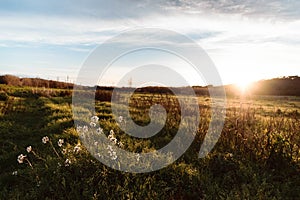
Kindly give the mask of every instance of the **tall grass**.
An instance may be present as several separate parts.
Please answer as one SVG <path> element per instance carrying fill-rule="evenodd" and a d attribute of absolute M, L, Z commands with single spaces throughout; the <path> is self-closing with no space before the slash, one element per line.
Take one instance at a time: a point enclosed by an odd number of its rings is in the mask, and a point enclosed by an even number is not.
<path fill-rule="evenodd" d="M 175 162 L 167 167 L 155 172 L 140 174 L 127 173 L 114 170 L 102 164 L 88 152 L 80 140 L 73 124 L 70 97 L 24 96 L 20 97 L 13 88 L 7 87 L 4 91 L 8 98 L 0 100 L 0 143 L 1 147 L 0 160 L 0 199 L 80 199 L 300 199 L 300 132 L 299 99 L 284 99 L 253 97 L 245 102 L 237 98 L 229 99 L 225 123 L 221 136 L 212 152 L 205 158 L 199 160 L 198 155 L 200 147 L 209 125 L 210 117 L 210 99 L 206 97 L 199 97 L 200 121 L 196 138 L 186 153 Z M 111 113 L 111 102 L 96 102 L 96 110 L 103 133 L 108 137 L 113 129 L 115 139 L 123 143 L 122 148 L 134 152 L 145 152 L 160 148 L 168 143 L 174 136 L 178 127 L 180 115 L 178 102 L 174 96 L 168 95 L 136 94 L 131 98 L 130 105 L 131 116 L 138 124 L 146 125 L 150 120 L 147 112 L 152 104 L 161 103 L 166 109 L 168 113 L 167 123 L 157 135 L 148 139 L 136 139 L 127 135 L 119 128 L 118 119 L 114 119 Z M 19 154 L 26 155 L 30 164 L 25 160 L 21 164 L 16 161 Z M 52 142 L 44 144 L 41 139 L 46 136 Z M 33 149 L 29 153 L 25 147 L 29 146 Z M 118 105 L 122 110 L 122 104 Z"/>

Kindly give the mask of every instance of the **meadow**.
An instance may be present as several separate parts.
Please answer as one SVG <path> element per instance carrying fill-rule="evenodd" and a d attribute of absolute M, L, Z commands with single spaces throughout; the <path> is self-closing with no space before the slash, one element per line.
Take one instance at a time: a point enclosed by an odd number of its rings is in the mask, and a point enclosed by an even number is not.
<path fill-rule="evenodd" d="M 210 98 L 206 96 L 198 96 L 198 103 L 201 116 L 196 138 L 185 154 L 172 164 L 160 170 L 143 174 L 127 173 L 112 169 L 101 163 L 89 153 L 80 140 L 78 130 L 73 121 L 72 106 L 72 91 L 68 89 L 51 89 L 0 85 L 0 199 L 158 199 L 300 199 L 300 97 L 284 96 L 232 96 L 227 98 L 227 109 L 224 127 L 220 138 L 212 151 L 204 158 L 199 159 L 198 154 L 204 137 L 208 129 L 210 118 Z M 108 137 L 113 136 L 117 141 L 122 142 L 122 148 L 132 152 L 147 152 L 163 147 L 173 138 L 179 125 L 178 118 L 181 113 L 177 112 L 179 106 L 175 96 L 152 93 L 136 93 L 130 100 L 130 113 L 133 120 L 140 125 L 146 125 L 149 121 L 148 110 L 152 104 L 161 103 L 167 110 L 167 119 L 166 124 L 159 134 L 148 139 L 136 139 L 128 136 L 120 130 L 118 119 L 114 119 L 111 110 L 111 101 L 95 101 L 96 115 L 99 119 L 98 123 L 103 134 Z M 112 158 L 118 164 L 118 158 L 111 154 Z"/>

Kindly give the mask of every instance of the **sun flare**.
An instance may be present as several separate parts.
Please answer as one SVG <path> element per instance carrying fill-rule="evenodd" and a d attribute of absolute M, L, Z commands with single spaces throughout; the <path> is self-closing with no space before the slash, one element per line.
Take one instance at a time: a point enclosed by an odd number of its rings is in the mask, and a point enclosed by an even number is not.
<path fill-rule="evenodd" d="M 252 83 L 252 81 L 246 80 L 241 80 L 239 81 L 235 84 L 238 88 L 242 94 L 248 93 L 251 85 Z"/>

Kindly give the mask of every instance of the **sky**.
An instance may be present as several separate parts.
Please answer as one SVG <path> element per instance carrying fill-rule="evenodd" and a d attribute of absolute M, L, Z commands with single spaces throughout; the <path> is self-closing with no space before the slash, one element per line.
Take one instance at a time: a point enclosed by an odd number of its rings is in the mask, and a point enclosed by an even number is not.
<path fill-rule="evenodd" d="M 98 0 L 67 0 L 63 1 L 53 0 L 38 1 L 34 0 L 0 0 L 0 74 L 12 74 L 24 77 L 36 77 L 64 81 L 75 81 L 82 66 L 91 53 L 101 44 L 125 31 L 148 27 L 166 29 L 185 35 L 201 46 L 214 63 L 224 84 L 242 83 L 283 76 L 300 75 L 300 0 L 203 0 L 199 1 L 185 0 L 117 0 L 110 1 Z M 122 74 L 122 70 L 125 65 L 134 65 L 137 59 L 141 59 L 141 55 L 132 56 L 116 66 L 99 82 L 103 85 L 116 85 Z M 169 57 L 168 65 L 178 65 L 179 71 L 188 78 L 191 85 L 208 84 L 193 76 L 193 72 L 188 70 L 186 65 Z M 158 54 L 143 54 L 142 58 L 161 60 L 167 59 L 168 55 L 162 59 Z M 132 80 L 134 84 L 143 84 L 138 78 L 133 76 Z"/>

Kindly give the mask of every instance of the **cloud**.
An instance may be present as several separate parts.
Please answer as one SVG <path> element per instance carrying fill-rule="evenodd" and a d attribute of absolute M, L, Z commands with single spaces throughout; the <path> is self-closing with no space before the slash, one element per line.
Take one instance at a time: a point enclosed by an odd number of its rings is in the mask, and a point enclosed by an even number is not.
<path fill-rule="evenodd" d="M 285 59 L 287 59 L 286 66 L 291 66 L 294 72 L 299 61 L 298 55 L 300 39 L 300 1 L 296 0 L 203 0 L 116 0 L 112 1 L 96 0 L 69 0 L 63 1 L 55 0 L 47 1 L 25 0 L 1 0 L 0 5 L 0 48 L 4 59 L 1 66 L 8 66 L 14 64 L 24 71 L 22 64 L 35 65 L 32 60 L 36 57 L 40 57 L 51 65 L 50 69 L 57 65 L 59 70 L 65 66 L 77 66 L 81 64 L 79 58 L 83 58 L 94 48 L 99 44 L 127 30 L 142 27 L 153 27 L 172 30 L 188 36 L 200 44 L 210 55 L 224 73 L 234 71 L 244 64 L 251 70 L 251 66 L 275 66 L 279 69 L 280 65 L 284 65 Z M 142 35 L 122 42 L 128 44 L 144 39 Z M 44 47 L 51 47 L 51 54 L 56 56 L 42 56 L 43 52 L 48 53 L 49 49 Z M 251 55 L 256 59 L 250 59 L 249 63 L 244 63 Z M 23 56 L 31 53 L 27 61 Z M 227 79 L 231 81 L 229 74 Z"/>
<path fill-rule="evenodd" d="M 299 7 L 300 9 L 300 2 L 297 0 L 203 0 L 199 1 L 189 0 L 168 0 L 161 6 L 167 8 L 168 10 L 181 11 L 186 13 L 195 14 L 230 14 L 228 15 L 236 14 L 249 17 L 273 18 L 285 20 L 286 19 L 300 19 Z"/>

